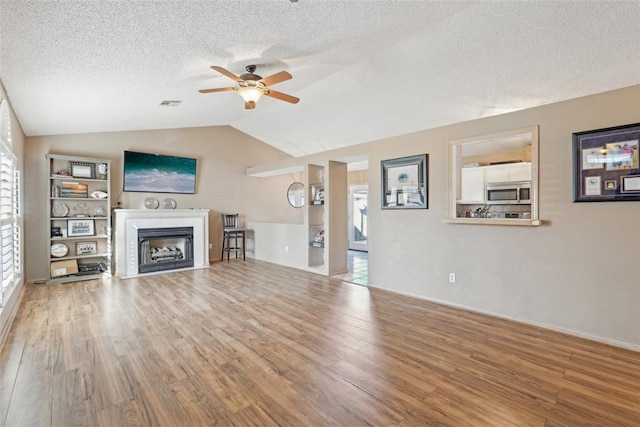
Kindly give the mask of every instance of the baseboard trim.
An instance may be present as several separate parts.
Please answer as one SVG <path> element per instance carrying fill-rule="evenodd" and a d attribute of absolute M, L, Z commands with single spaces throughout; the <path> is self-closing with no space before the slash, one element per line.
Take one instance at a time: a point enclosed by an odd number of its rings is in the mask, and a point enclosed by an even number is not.
<path fill-rule="evenodd" d="M 427 301 L 438 304 L 481 314 L 493 317 L 512 321 L 553 331 L 614 346 L 638 352 L 640 352 L 640 344 L 636 345 L 628 342 L 615 340 L 571 329 L 529 320 L 490 311 L 471 306 L 451 302 L 409 293 L 397 291 L 382 287 L 372 284 L 368 284 L 368 287 L 387 292 Z"/>

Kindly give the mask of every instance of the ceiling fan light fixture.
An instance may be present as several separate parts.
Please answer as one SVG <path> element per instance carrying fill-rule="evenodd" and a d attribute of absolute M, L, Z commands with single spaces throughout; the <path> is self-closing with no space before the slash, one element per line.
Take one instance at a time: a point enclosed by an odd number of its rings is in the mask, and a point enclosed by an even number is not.
<path fill-rule="evenodd" d="M 210 93 L 230 91 L 235 91 L 242 97 L 245 102 L 245 109 L 254 109 L 257 103 L 263 95 L 294 104 L 299 103 L 299 98 L 279 92 L 270 89 L 270 86 L 291 79 L 293 76 L 284 70 L 264 78 L 254 73 L 256 69 L 256 65 L 248 65 L 246 68 L 247 73 L 238 76 L 230 72 L 222 67 L 213 65 L 211 68 L 216 71 L 235 81 L 238 85 L 234 87 L 230 87 L 203 89 L 198 90 L 201 93 Z"/>
<path fill-rule="evenodd" d="M 262 89 L 258 87 L 252 86 L 247 86 L 245 87 L 241 87 L 237 89 L 238 94 L 241 96 L 246 103 L 257 103 L 264 93 Z"/>

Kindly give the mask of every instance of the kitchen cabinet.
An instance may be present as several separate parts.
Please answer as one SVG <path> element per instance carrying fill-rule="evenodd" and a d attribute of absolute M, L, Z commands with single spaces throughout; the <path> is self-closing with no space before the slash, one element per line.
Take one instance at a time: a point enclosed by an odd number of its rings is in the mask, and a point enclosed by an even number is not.
<path fill-rule="evenodd" d="M 511 182 L 516 181 L 532 181 L 532 167 L 530 162 L 524 162 L 522 163 L 516 163 L 508 165 L 508 177 L 507 181 Z"/>
<path fill-rule="evenodd" d="M 461 196 L 457 203 L 464 204 L 474 204 L 485 203 L 486 199 L 485 190 L 485 167 L 478 167 L 476 168 L 466 168 L 461 170 Z"/>
<path fill-rule="evenodd" d="M 496 165 L 494 166 L 489 166 L 483 167 L 485 174 L 485 184 L 489 183 L 500 182 L 505 182 L 509 181 L 509 170 L 507 165 Z"/>
<path fill-rule="evenodd" d="M 505 182 L 524 181 L 531 181 L 531 162 L 522 162 L 520 163 L 512 163 L 501 165 L 494 165 L 483 167 L 485 170 L 485 183 Z"/>
<path fill-rule="evenodd" d="M 463 168 L 461 171 L 461 196 L 457 203 L 460 204 L 482 204 L 486 202 L 486 184 L 491 183 L 500 182 L 531 181 L 531 162 L 523 162 L 499 165 L 482 166 L 471 168 Z"/>

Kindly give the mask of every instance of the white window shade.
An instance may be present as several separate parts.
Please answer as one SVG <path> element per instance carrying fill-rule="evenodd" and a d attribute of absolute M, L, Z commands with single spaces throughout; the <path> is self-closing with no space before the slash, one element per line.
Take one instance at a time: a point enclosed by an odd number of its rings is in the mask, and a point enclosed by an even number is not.
<path fill-rule="evenodd" d="M 10 288 L 18 283 L 21 278 L 21 261 L 20 257 L 21 249 L 20 202 L 20 177 L 17 159 L 12 151 L 9 110 L 6 101 L 2 100 L 0 104 L 0 277 L 2 284 L 2 292 L 0 292 L 0 304 L 3 305 L 5 293 Z"/>

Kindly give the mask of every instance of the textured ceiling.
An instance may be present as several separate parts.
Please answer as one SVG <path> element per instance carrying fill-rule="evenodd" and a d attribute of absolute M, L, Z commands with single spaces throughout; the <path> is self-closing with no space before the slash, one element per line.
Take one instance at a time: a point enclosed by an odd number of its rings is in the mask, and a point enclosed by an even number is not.
<path fill-rule="evenodd" d="M 0 0 L 1 51 L 0 77 L 27 136 L 41 135 L 229 125 L 293 155 L 298 156 L 411 132 L 550 103 L 640 83 L 640 1 L 551 2 L 372 1 L 273 0 L 215 1 L 40 1 Z M 297 106 L 265 96 L 254 110 L 244 110 L 241 98 L 234 92 L 199 94 L 198 89 L 231 86 L 234 82 L 209 68 L 218 64 L 239 75 L 247 64 L 258 64 L 257 73 L 264 77 L 286 69 L 294 78 L 273 88 L 301 99 Z M 159 107 L 162 100 L 183 100 L 179 107 Z"/>

